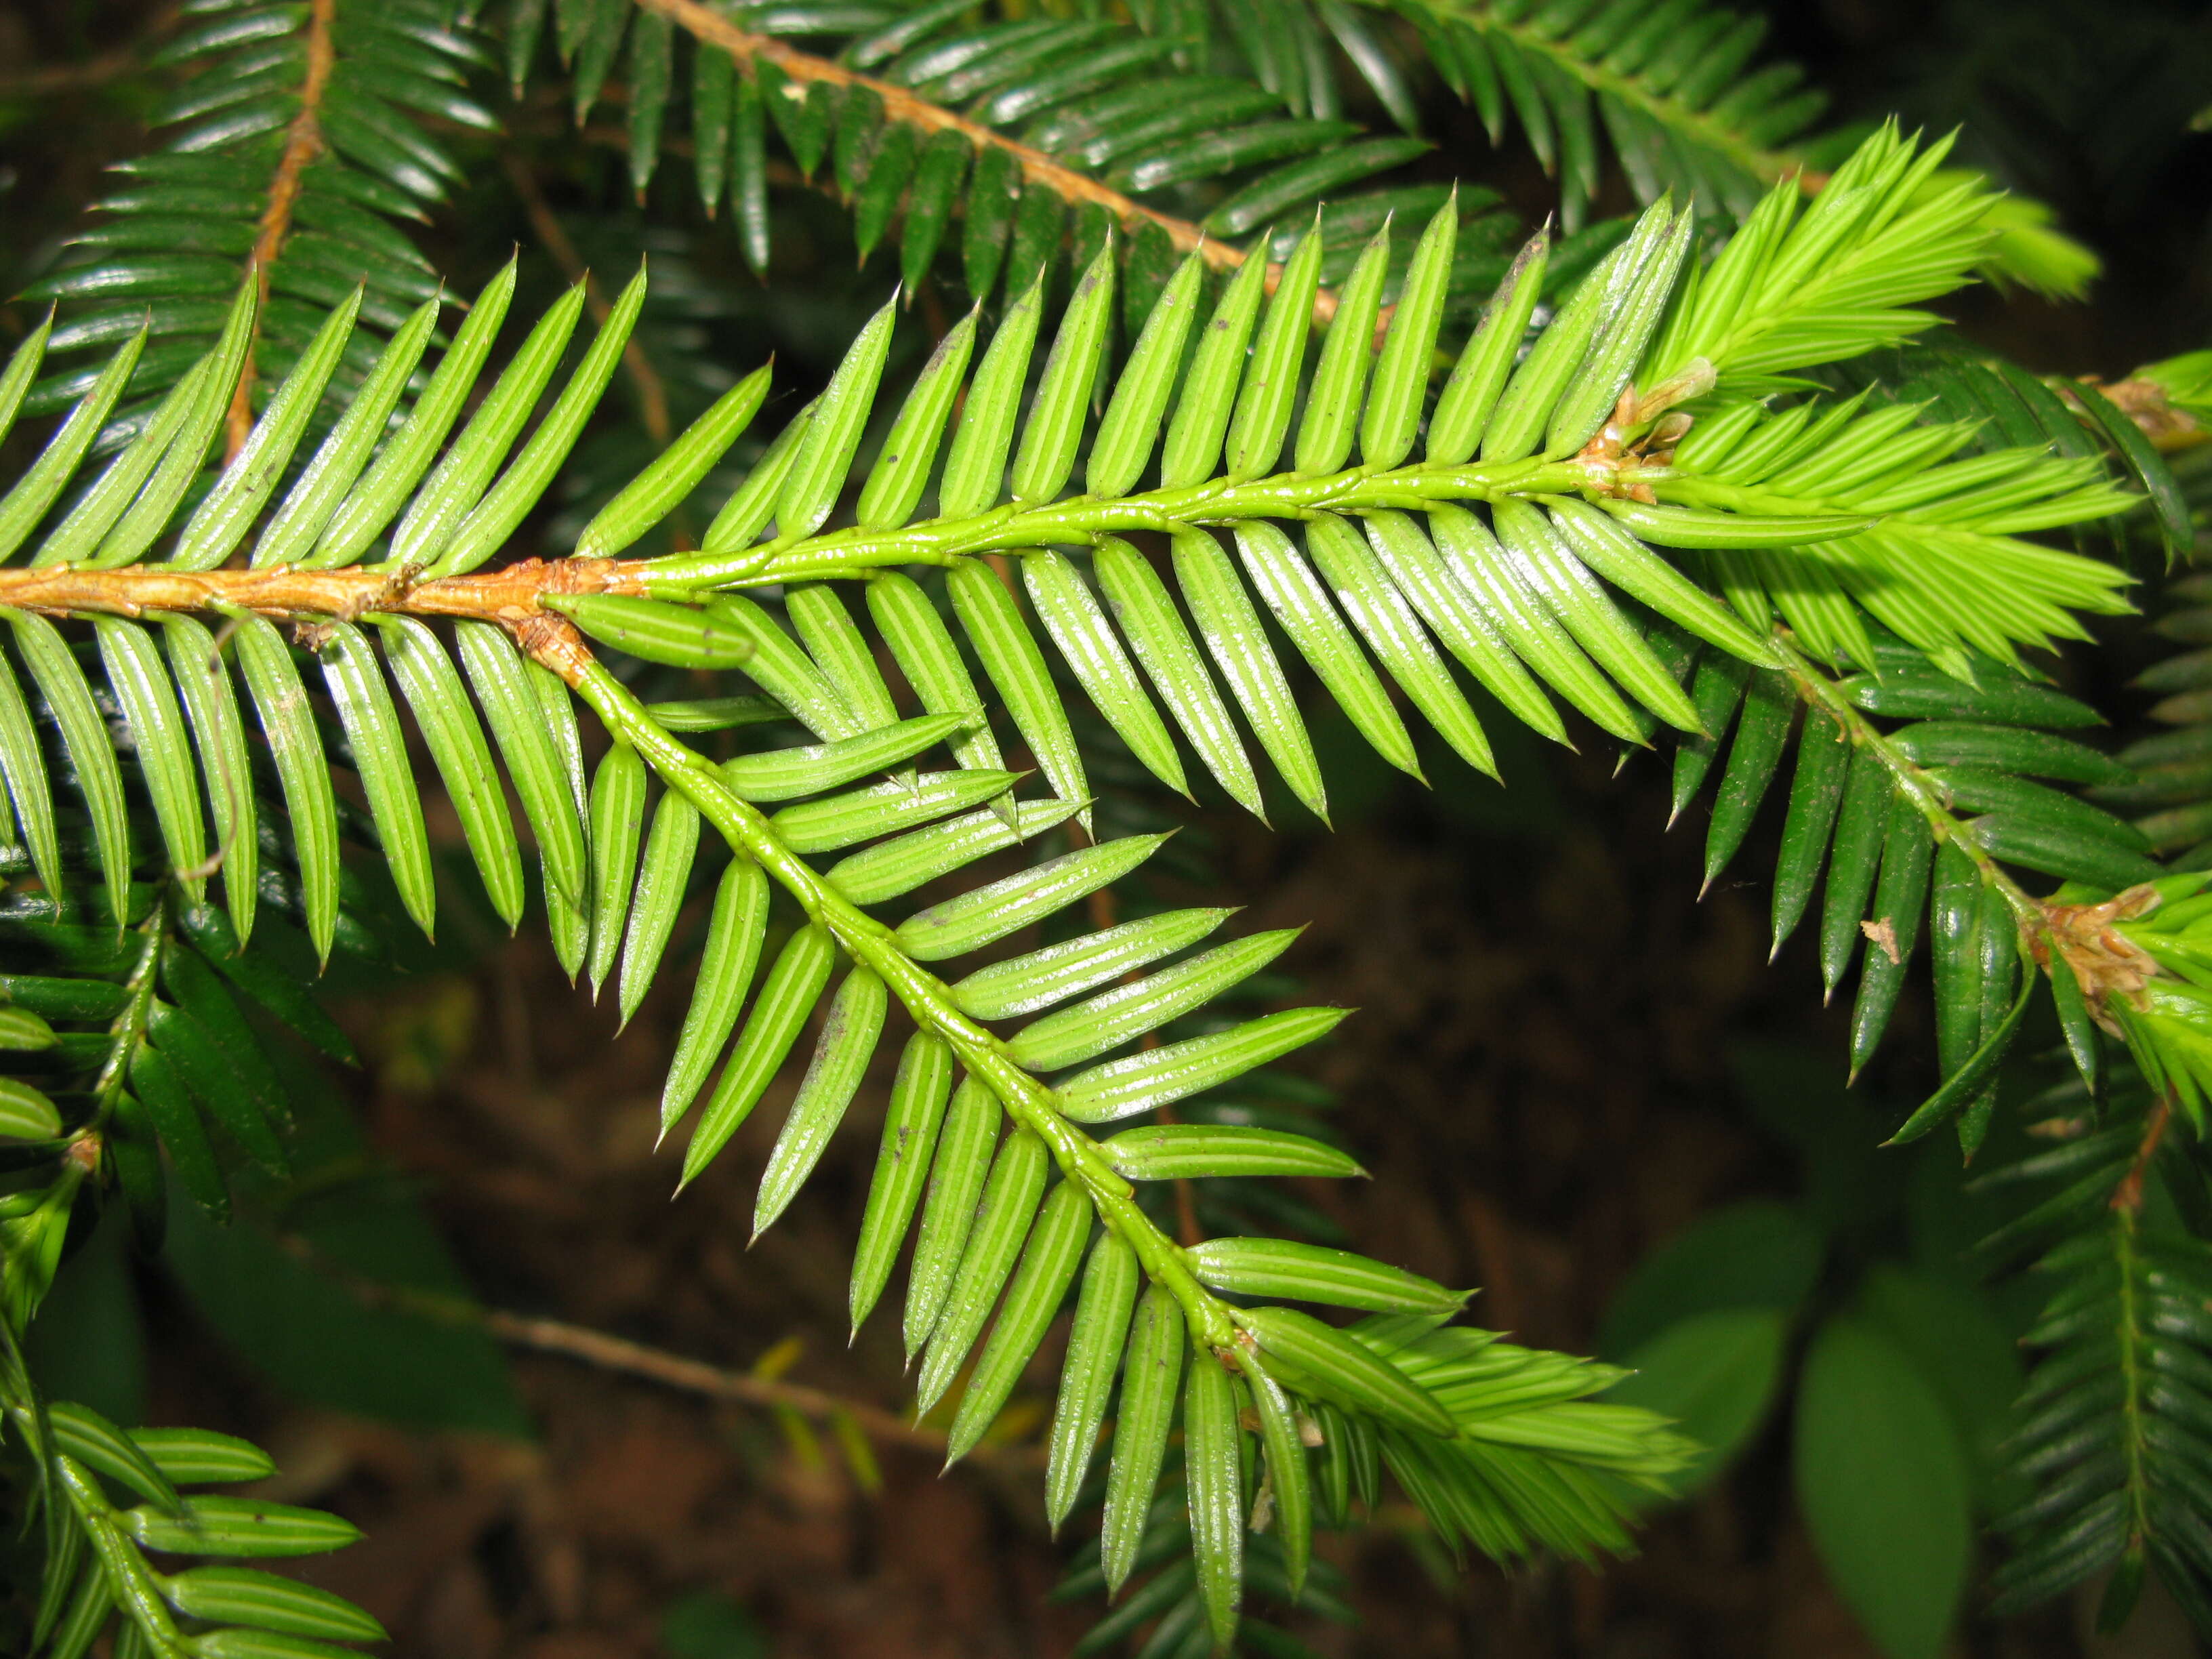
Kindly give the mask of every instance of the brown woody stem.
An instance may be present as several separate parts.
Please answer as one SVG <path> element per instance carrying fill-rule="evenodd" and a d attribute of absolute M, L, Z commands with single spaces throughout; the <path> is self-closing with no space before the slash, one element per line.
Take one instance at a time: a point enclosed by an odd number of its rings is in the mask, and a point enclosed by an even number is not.
<path fill-rule="evenodd" d="M 1245 263 L 1247 252 L 1225 241 L 1211 239 L 1197 224 L 1156 211 L 1035 149 L 919 96 L 906 88 L 797 50 L 774 37 L 748 33 L 697 0 L 635 0 L 641 8 L 668 18 L 702 42 L 724 50 L 748 73 L 755 62 L 769 61 L 793 81 L 845 88 L 863 87 L 881 99 L 887 118 L 928 131 L 957 131 L 979 149 L 1000 149 L 1018 162 L 1024 181 L 1042 185 L 1068 202 L 1101 206 L 1126 230 L 1142 222 L 1161 228 L 1179 253 L 1198 252 L 1214 270 L 1231 271 Z M 1316 296 L 1315 320 L 1324 323 L 1335 313 L 1336 295 L 1325 289 Z M 1280 268 L 1270 265 L 1268 287 L 1273 289 Z"/>
<path fill-rule="evenodd" d="M 491 620 L 516 630 L 547 619 L 538 599 L 550 593 L 642 593 L 645 586 L 615 560 L 570 558 L 551 561 L 532 559 L 465 575 L 417 580 L 410 569 L 364 568 L 307 570 L 287 566 L 256 570 L 183 571 L 156 565 L 94 570 L 67 566 L 0 568 L 0 606 L 55 616 L 96 613 L 135 617 L 147 612 L 193 612 L 229 608 L 247 610 L 278 621 L 354 620 L 371 613 Z"/>
<path fill-rule="evenodd" d="M 887 1444 L 911 1446 L 941 1459 L 947 1442 L 945 1431 L 910 1422 L 894 1411 L 806 1385 L 730 1370 L 566 1322 L 495 1310 L 470 1309 L 463 1315 L 505 1343 L 539 1352 L 561 1355 L 613 1372 L 653 1382 L 675 1389 L 763 1408 L 788 1410 L 826 1425 L 847 1419 L 871 1438 Z M 1035 1467 L 1036 1449 L 987 1445 L 975 1449 L 985 1461 L 999 1455 L 1018 1466 Z"/>
<path fill-rule="evenodd" d="M 945 1431 L 915 1423 L 890 1409 L 781 1377 L 731 1370 L 567 1321 L 484 1307 L 461 1297 L 365 1277 L 343 1267 L 298 1233 L 279 1234 L 281 1247 L 318 1273 L 335 1280 L 366 1305 L 394 1310 L 445 1325 L 475 1328 L 514 1346 L 577 1360 L 610 1372 L 648 1381 L 676 1390 L 765 1409 L 787 1410 L 824 1425 L 848 1420 L 870 1438 L 884 1444 L 910 1446 L 941 1458 L 946 1443 Z M 1034 1467 L 1039 1460 L 1036 1448 L 988 1443 L 969 1455 L 979 1461 L 999 1460 L 1012 1467 Z"/>
<path fill-rule="evenodd" d="M 302 176 L 322 147 L 319 112 L 337 57 L 332 35 L 337 0 L 310 0 L 305 42 L 305 64 L 299 109 L 287 127 L 284 144 L 269 185 L 251 258 L 260 305 L 265 308 L 270 292 L 270 271 L 289 233 Z M 226 422 L 226 459 L 234 459 L 246 444 L 253 427 L 254 343 L 250 343 Z"/>
<path fill-rule="evenodd" d="M 2171 1121 L 2172 1100 L 2171 1091 L 2162 1091 L 2154 1100 L 2147 1115 L 2136 1157 L 2109 1200 L 2110 1208 L 2131 1220 L 2142 1206 L 2145 1179 Z"/>

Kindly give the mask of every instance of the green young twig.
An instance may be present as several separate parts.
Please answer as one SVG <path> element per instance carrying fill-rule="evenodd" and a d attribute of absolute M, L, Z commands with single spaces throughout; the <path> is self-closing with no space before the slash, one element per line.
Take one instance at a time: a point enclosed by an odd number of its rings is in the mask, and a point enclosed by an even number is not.
<path fill-rule="evenodd" d="M 1835 682 L 1792 645 L 1785 630 L 1777 629 L 1775 639 L 1790 678 L 1809 712 L 1835 721 L 1854 745 L 1876 756 L 1890 775 L 1895 790 L 1913 802 L 1939 843 L 1951 843 L 1972 861 L 1984 883 L 2001 894 L 2014 915 L 2024 936 L 2039 933 L 2048 940 L 2051 931 L 2044 903 L 2030 895 L 1981 845 L 1954 813 L 1948 795 L 1926 769 L 1909 757 L 1838 690 Z"/>
<path fill-rule="evenodd" d="M 94 1109 L 87 1129 L 94 1133 L 105 1127 L 126 1080 L 131 1054 L 146 1030 L 154 997 L 169 899 L 165 892 L 156 896 L 151 911 L 139 927 L 145 939 L 138 959 L 125 985 L 130 1000 L 113 1024 L 109 1051 L 94 1086 Z"/>
<path fill-rule="evenodd" d="M 1386 470 L 1359 465 L 1323 477 L 1283 473 L 1240 484 L 1218 479 L 1180 489 L 1158 489 L 1105 501 L 1079 496 L 1032 508 L 1007 503 L 965 520 L 930 520 L 888 533 L 854 528 L 726 552 L 710 550 L 637 562 L 633 567 L 642 592 L 672 598 L 717 588 L 860 576 L 871 571 L 917 564 L 948 566 L 959 558 L 980 553 L 1024 553 L 1055 544 L 1088 544 L 1104 536 L 1144 532 L 1167 533 L 1194 526 L 1386 510 L 1416 510 L 1437 501 L 1533 499 L 1569 494 L 1599 501 L 1613 499 L 1610 480 L 1577 462 L 1532 459 L 1486 465 L 1442 466 L 1425 462 Z M 7 596 L 7 573 L 0 570 L 0 600 Z"/>
<path fill-rule="evenodd" d="M 675 738 L 605 666 L 580 651 L 572 654 L 545 653 L 614 734 L 631 744 L 672 788 L 679 789 L 696 805 L 738 854 L 757 863 L 799 902 L 811 920 L 828 930 L 850 957 L 881 976 L 920 1025 L 943 1038 L 972 1073 L 988 1082 L 1010 1118 L 1042 1139 L 1066 1178 L 1081 1185 L 1100 1220 L 1132 1246 L 1149 1278 L 1172 1291 L 1190 1323 L 1194 1339 L 1223 1356 L 1235 1351 L 1237 1338 L 1224 1303 L 1199 1283 L 1179 1247 L 1157 1227 L 1134 1200 L 1132 1184 L 1113 1170 L 1097 1143 L 1055 1110 L 1052 1091 L 1012 1060 L 1005 1043 L 959 1011 L 946 984 L 898 949 L 889 927 L 839 895 L 806 863 L 781 843 L 765 816 L 730 792 L 709 763 Z"/>

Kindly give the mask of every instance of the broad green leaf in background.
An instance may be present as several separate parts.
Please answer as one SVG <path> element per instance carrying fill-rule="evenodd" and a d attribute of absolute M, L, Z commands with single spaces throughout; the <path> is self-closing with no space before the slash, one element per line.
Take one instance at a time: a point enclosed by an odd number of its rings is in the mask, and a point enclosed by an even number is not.
<path fill-rule="evenodd" d="M 1870 1268 L 1858 1291 L 1857 1310 L 1908 1354 L 1948 1409 L 1972 1462 L 1976 1498 L 1985 1515 L 2000 1514 L 2027 1496 L 2016 1480 L 2005 1482 L 2004 1444 L 2018 1425 L 2014 1405 L 2025 1380 L 2020 1350 L 1986 1296 L 1961 1284 L 1888 1263 Z"/>
<path fill-rule="evenodd" d="M 681 1596 L 666 1607 L 660 1619 L 660 1650 L 672 1659 L 767 1659 L 771 1645 L 760 1623 L 738 1602 L 719 1591 L 702 1589 Z"/>
<path fill-rule="evenodd" d="M 1763 1429 L 1780 1391 L 1790 1322 L 1786 1312 L 1774 1308 L 1722 1309 L 1686 1317 L 1640 1344 L 1625 1361 L 1633 1372 L 1603 1396 L 1609 1404 L 1644 1407 L 1668 1418 L 1701 1449 L 1672 1482 L 1676 1497 L 1689 1497 L 1721 1474 Z"/>
<path fill-rule="evenodd" d="M 196 1204 L 173 1201 L 166 1261 L 201 1313 L 248 1366 L 291 1397 L 419 1428 L 465 1429 L 525 1438 L 532 1432 L 497 1345 L 482 1331 L 373 1304 L 359 1287 L 388 1285 L 466 1302 L 468 1290 L 423 1209 L 403 1185 L 360 1172 L 363 1150 L 356 1127 L 332 1103 L 314 1102 L 292 1089 L 300 1125 L 292 1139 L 297 1172 L 309 1194 L 284 1209 L 284 1239 L 258 1218 L 242 1216 L 225 1228 L 209 1221 Z M 285 1245 L 305 1244 L 309 1259 Z"/>
<path fill-rule="evenodd" d="M 1818 1231 L 1799 1209 L 1778 1200 L 1750 1200 L 1714 1211 L 1644 1255 L 1615 1293 L 1600 1325 L 1596 1350 L 1605 1358 L 1621 1362 L 1659 1334 L 1694 1316 L 1723 1310 L 1765 1309 L 1788 1315 L 1810 1291 L 1820 1268 L 1825 1245 Z"/>
<path fill-rule="evenodd" d="M 1880 1146 L 1914 1103 L 1889 1103 L 1866 1087 L 1848 1087 L 1840 1071 L 1808 1045 L 1751 1041 L 1731 1045 L 1728 1058 L 1738 1092 L 1753 1122 L 1797 1152 L 1802 1177 L 1799 1208 L 1808 1222 L 1825 1235 L 1855 1232 L 1872 1249 L 1887 1248 L 1906 1166 Z"/>
<path fill-rule="evenodd" d="M 145 1335 L 130 1267 L 125 1219 L 117 1206 L 81 1249 L 63 1263 L 22 1343 L 33 1375 L 49 1397 L 82 1402 L 120 1425 L 131 1426 L 143 1421 L 146 1397 Z M 196 1205 L 172 1203 L 171 1214 L 183 1209 L 198 1210 Z"/>
<path fill-rule="evenodd" d="M 1868 1320 L 1843 1315 L 1829 1322 L 1814 1338 L 1801 1378 L 1796 1421 L 1795 1482 L 1798 1502 L 1823 1567 L 1875 1644 L 1891 1659 L 1937 1659 L 1953 1625 L 1966 1583 L 1972 1538 L 1968 1458 L 1944 1403 L 1902 1346 Z"/>

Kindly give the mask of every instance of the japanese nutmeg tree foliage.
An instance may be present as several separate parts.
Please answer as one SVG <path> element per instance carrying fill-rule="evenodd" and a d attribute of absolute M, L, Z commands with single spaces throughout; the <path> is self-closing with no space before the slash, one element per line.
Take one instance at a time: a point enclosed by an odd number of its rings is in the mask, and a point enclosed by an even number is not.
<path fill-rule="evenodd" d="M 1810 930 L 1861 1067 L 1927 959 L 1941 1070 L 1892 1139 L 1984 1139 L 2002 1063 L 2039 1001 L 2054 1005 L 2077 1072 L 2045 1151 L 1984 1178 L 2037 1189 L 1990 1258 L 2044 1269 L 2013 1508 L 1990 1551 L 2001 1609 L 2103 1577 L 2116 1623 L 2148 1574 L 2212 1628 L 2212 1208 L 2204 1139 L 2212 1072 L 2212 756 L 2203 652 L 2161 666 L 2177 730 L 2119 757 L 2081 740 L 2100 714 L 2050 684 L 2053 650 L 2137 604 L 2191 544 L 2192 499 L 2165 458 L 2202 428 L 2205 368 L 2185 358 L 2114 388 L 2035 376 L 1944 334 L 1928 305 L 1978 278 L 2068 294 L 2094 261 L 1926 134 L 1808 135 L 1822 102 L 1729 11 L 1601 0 L 1129 0 L 1126 5 L 548 0 L 194 0 L 149 64 L 154 129 L 16 306 L 28 327 L 0 378 L 0 1410 L 24 1534 L 21 1650 L 44 1656 L 322 1656 L 383 1633 L 350 1603 L 238 1561 L 339 1548 L 356 1534 L 333 1516 L 223 1494 L 271 1465 L 222 1434 L 125 1428 L 36 1387 L 21 1346 L 64 1253 L 112 1206 L 158 1251 L 170 1202 L 225 1218 L 238 1180 L 283 1181 L 290 1139 L 270 1043 L 349 1051 L 318 998 L 319 965 L 438 920 L 426 797 L 442 797 L 489 910 L 630 1013 L 664 978 L 690 995 L 658 1111 L 673 1185 L 714 1161 L 786 1065 L 805 1065 L 745 1226 L 769 1229 L 800 1193 L 883 1050 L 896 1070 L 851 1273 L 850 1318 L 898 1322 L 922 1411 L 953 1397 L 952 1457 L 976 1446 L 1049 1336 L 1058 1374 L 1042 1501 L 1085 1547 L 1072 1585 L 1119 1597 L 1093 1644 L 1144 1633 L 1146 1654 L 1295 1650 L 1243 1604 L 1307 1600 L 1311 1540 L 1397 1494 L 1453 1553 L 1595 1559 L 1621 1550 L 1698 1450 L 1669 1420 L 1606 1397 L 1623 1373 L 1468 1323 L 1465 1290 L 1300 1237 L 1178 1225 L 1176 1192 L 1257 1224 L 1240 1186 L 1364 1172 L 1265 1072 L 1347 1018 L 1255 981 L 1297 937 L 1238 930 L 1231 908 L 1089 907 L 1154 857 L 1177 798 L 1329 815 L 1309 720 L 1330 704 L 1388 763 L 1418 775 L 1415 728 L 1494 772 L 1489 725 L 1670 756 L 1678 808 L 1709 792 L 1708 876 L 1730 866 L 1763 805 L 1781 823 L 1773 937 Z M 533 128 L 534 156 L 612 143 L 669 234 L 732 237 L 772 289 L 787 212 L 843 212 L 881 305 L 826 374 L 738 363 L 678 392 L 624 378 L 657 313 L 652 260 L 525 315 L 514 263 L 463 290 L 430 255 L 455 188 L 527 188 L 514 126 L 550 100 L 578 120 Z M 1556 177 L 1556 217 L 1528 235 L 1447 131 L 1457 103 Z M 2203 592 L 2175 583 L 2173 634 L 2202 639 Z M 1615 174 L 1642 210 L 1591 222 Z"/>

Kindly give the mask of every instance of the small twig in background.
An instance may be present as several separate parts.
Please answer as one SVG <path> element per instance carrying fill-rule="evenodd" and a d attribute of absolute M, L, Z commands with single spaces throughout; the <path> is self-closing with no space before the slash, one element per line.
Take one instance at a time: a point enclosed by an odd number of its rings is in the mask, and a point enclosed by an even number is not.
<path fill-rule="evenodd" d="M 590 270 L 552 210 L 526 163 L 511 151 L 501 152 L 502 167 L 523 204 L 535 235 L 572 283 L 580 281 L 585 284 L 586 303 L 595 320 L 604 326 L 611 309 L 595 274 Z M 623 344 L 623 359 L 625 369 L 638 395 L 640 423 L 656 447 L 665 447 L 672 434 L 672 424 L 665 386 L 634 335 Z"/>
<path fill-rule="evenodd" d="M 139 37 L 130 44 L 78 62 L 43 65 L 0 76 L 0 99 L 38 98 L 94 88 L 119 78 L 148 64 L 153 49 L 173 32 L 181 8 L 171 3 L 160 7 L 151 15 Z"/>
<path fill-rule="evenodd" d="M 480 1306 L 465 1298 L 367 1279 L 333 1262 L 305 1237 L 284 1233 L 278 1241 L 289 1254 L 340 1284 L 363 1303 L 401 1311 L 451 1326 L 472 1327 L 515 1347 L 573 1358 L 613 1373 L 650 1381 L 677 1390 L 775 1411 L 791 1411 L 842 1434 L 854 1429 L 882 1444 L 912 1448 L 942 1458 L 947 1443 L 946 1431 L 910 1421 L 893 1411 L 777 1376 L 729 1370 L 569 1322 Z M 969 1459 L 1023 1471 L 1043 1468 L 1043 1449 L 1036 1445 L 996 1444 L 987 1440 L 969 1454 Z"/>

